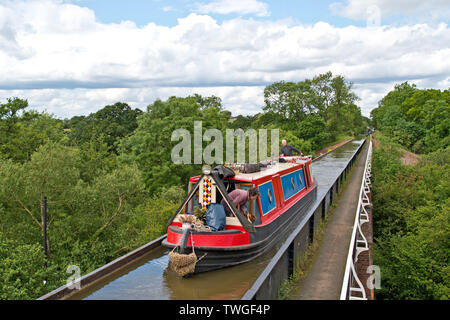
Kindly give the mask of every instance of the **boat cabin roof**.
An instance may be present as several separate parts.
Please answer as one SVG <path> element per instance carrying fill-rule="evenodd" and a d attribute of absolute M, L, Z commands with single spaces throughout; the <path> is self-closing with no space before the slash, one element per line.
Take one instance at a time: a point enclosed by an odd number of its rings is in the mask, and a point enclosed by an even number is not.
<path fill-rule="evenodd" d="M 273 176 L 273 175 L 286 170 L 287 169 L 297 167 L 301 168 L 300 167 L 298 163 L 292 163 L 286 162 L 288 163 L 277 163 L 274 165 L 270 165 L 266 167 L 261 168 L 261 171 L 256 172 L 252 173 L 239 173 L 234 176 L 233 179 L 238 180 L 252 180 L 250 181 L 258 180 L 265 177 L 269 176 Z"/>
<path fill-rule="evenodd" d="M 273 165 L 267 165 L 267 167 L 261 167 L 261 171 L 250 173 L 237 173 L 234 177 L 225 179 L 228 180 L 236 181 L 251 182 L 256 183 L 256 181 L 280 173 L 286 172 L 286 174 L 294 170 L 291 168 L 302 168 L 304 164 L 308 163 L 309 159 L 301 159 L 298 157 L 282 157 L 288 161 L 293 161 L 291 162 L 277 162 Z M 189 179 L 193 182 L 198 180 L 200 176 L 195 176 Z"/>

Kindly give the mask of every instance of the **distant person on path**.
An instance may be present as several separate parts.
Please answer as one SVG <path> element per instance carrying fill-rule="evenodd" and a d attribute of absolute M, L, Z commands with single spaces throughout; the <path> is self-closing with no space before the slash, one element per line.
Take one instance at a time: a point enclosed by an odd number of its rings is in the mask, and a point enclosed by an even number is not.
<path fill-rule="evenodd" d="M 281 150 L 282 156 L 293 156 L 292 151 L 296 151 L 300 156 L 303 156 L 303 153 L 298 149 L 292 146 L 288 145 L 286 140 L 282 140 L 282 145 Z"/>

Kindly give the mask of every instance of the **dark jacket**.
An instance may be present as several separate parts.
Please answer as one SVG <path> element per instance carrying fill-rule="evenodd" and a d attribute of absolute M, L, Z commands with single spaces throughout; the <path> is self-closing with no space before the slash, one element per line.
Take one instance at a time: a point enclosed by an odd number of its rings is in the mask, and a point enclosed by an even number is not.
<path fill-rule="evenodd" d="M 296 151 L 300 156 L 302 154 L 301 151 L 294 147 L 289 145 L 286 145 L 281 147 L 281 153 L 285 156 L 293 156 L 292 151 Z"/>

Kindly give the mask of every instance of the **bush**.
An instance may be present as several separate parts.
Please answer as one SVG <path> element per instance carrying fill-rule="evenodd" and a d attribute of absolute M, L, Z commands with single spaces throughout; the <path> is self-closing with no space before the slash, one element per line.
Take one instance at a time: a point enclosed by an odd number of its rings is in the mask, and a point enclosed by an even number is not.
<path fill-rule="evenodd" d="M 399 161 L 402 153 L 383 140 L 380 148 L 374 150 L 372 169 L 373 177 L 372 189 L 373 193 L 374 245 L 374 264 L 381 266 L 382 288 L 376 291 L 376 299 L 450 299 L 450 269 L 449 264 L 450 240 L 450 173 L 448 160 L 450 156 L 449 148 L 435 152 L 426 157 L 415 166 L 402 166 Z"/>
<path fill-rule="evenodd" d="M 35 244 L 30 245 L 26 244 L 20 244 L 15 241 L 8 239 L 0 232 L 0 299 L 24 300 L 35 299 L 60 286 L 62 283 L 58 278 L 61 273 L 55 265 L 49 262 L 48 267 L 44 270 L 44 258 L 42 246 Z"/>

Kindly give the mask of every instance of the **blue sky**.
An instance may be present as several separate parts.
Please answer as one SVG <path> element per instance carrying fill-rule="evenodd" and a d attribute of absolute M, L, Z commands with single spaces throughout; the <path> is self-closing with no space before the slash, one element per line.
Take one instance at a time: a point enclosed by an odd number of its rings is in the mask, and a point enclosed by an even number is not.
<path fill-rule="evenodd" d="M 177 19 L 188 15 L 194 11 L 197 3 L 205 3 L 208 1 L 167 0 L 74 0 L 78 5 L 87 7 L 94 10 L 99 21 L 105 23 L 119 23 L 124 20 L 129 20 L 134 22 L 139 26 L 143 26 L 151 22 L 161 25 L 168 26 L 173 26 L 177 24 Z M 319 21 L 327 22 L 337 27 L 341 27 L 350 25 L 361 26 L 365 25 L 365 19 L 352 19 L 336 15 L 330 9 L 330 5 L 340 1 L 336 0 L 328 1 L 321 0 L 317 1 L 297 0 L 267 0 L 262 2 L 268 5 L 269 16 L 260 17 L 250 14 L 241 14 L 237 13 L 225 14 L 219 14 L 211 13 L 210 15 L 220 23 L 225 20 L 239 16 L 244 17 L 250 17 L 256 20 L 277 20 L 290 18 L 297 23 L 304 24 L 313 24 Z M 395 21 L 402 22 L 408 21 L 406 16 L 402 15 L 389 16 L 380 21 L 385 24 L 391 23 Z"/>
<path fill-rule="evenodd" d="M 273 0 L 0 0 L 0 103 L 11 97 L 17 96 L 28 100 L 33 108 L 63 117 L 86 114 L 118 101 L 143 109 L 157 99 L 166 99 L 172 95 L 185 96 L 196 93 L 221 97 L 224 107 L 236 114 L 254 114 L 261 111 L 264 104 L 263 92 L 265 86 L 277 81 L 300 81 L 330 71 L 335 75 L 342 75 L 354 84 L 355 93 L 361 98 L 359 104 L 364 115 L 368 116 L 379 100 L 397 84 L 408 80 L 419 87 L 445 89 L 450 86 L 450 0 L 333 0 L 327 1 Z"/>
<path fill-rule="evenodd" d="M 124 20 L 129 20 L 135 22 L 138 26 L 142 26 L 152 22 L 160 25 L 173 26 L 177 24 L 177 19 L 181 17 L 185 17 L 195 9 L 195 4 L 202 1 L 172 0 L 130 0 L 126 1 L 120 0 L 79 0 L 75 2 L 81 6 L 85 6 L 95 11 L 97 18 L 104 23 L 119 23 Z M 263 1 L 268 4 L 270 16 L 260 17 L 253 16 L 253 19 L 258 20 L 270 19 L 273 20 L 292 18 L 301 23 L 305 23 L 310 24 L 319 21 L 325 21 L 337 26 L 343 26 L 351 24 L 361 25 L 365 22 L 340 17 L 333 15 L 329 9 L 329 5 L 335 1 L 316 1 L 280 0 Z M 219 23 L 227 19 L 238 16 L 240 14 L 211 14 Z M 251 14 L 241 16 L 252 16 Z"/>
<path fill-rule="evenodd" d="M 192 1 L 186 0 L 71 0 L 77 4 L 94 10 L 99 21 L 105 23 L 119 23 L 124 20 L 134 21 L 138 26 L 143 26 L 151 22 L 166 26 L 173 26 L 177 24 L 177 19 L 186 16 L 195 11 L 197 4 L 209 2 L 205 0 Z M 256 20 L 277 20 L 290 18 L 297 23 L 304 24 L 313 24 L 319 21 L 327 22 L 337 27 L 344 27 L 349 25 L 362 26 L 366 24 L 365 17 L 350 18 L 338 15 L 329 8 L 335 3 L 347 4 L 347 0 L 319 0 L 315 1 L 303 0 L 267 0 L 259 2 L 267 4 L 269 15 L 261 17 L 250 14 L 233 13 L 229 14 L 208 14 L 220 23 L 225 20 L 239 16 L 244 17 L 250 17 Z M 411 14 L 406 10 L 395 9 L 382 17 L 381 24 L 386 25 L 394 24 L 398 25 L 423 21 L 427 14 L 426 9 L 421 15 Z M 450 17 L 445 15 L 436 20 L 440 21 L 449 22 Z M 416 6 L 412 2 L 410 6 Z"/>

